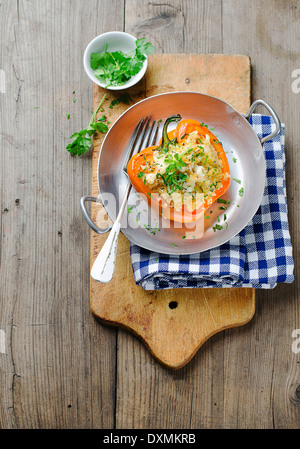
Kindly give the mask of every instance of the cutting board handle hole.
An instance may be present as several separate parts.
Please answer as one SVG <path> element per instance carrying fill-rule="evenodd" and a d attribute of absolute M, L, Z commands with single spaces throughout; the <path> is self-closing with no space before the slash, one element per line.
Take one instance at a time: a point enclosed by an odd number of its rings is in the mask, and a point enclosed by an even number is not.
<path fill-rule="evenodd" d="M 169 304 L 169 308 L 172 309 L 176 309 L 178 305 L 179 304 L 175 301 L 171 301 Z"/>

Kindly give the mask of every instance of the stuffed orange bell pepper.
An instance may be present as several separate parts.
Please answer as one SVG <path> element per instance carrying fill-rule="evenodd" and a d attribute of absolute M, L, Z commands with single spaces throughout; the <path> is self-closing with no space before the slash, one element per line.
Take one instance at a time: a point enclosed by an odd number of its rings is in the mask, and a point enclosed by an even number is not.
<path fill-rule="evenodd" d="M 183 223 L 189 223 L 198 220 L 211 205 L 218 198 L 226 192 L 230 184 L 230 173 L 227 158 L 221 144 L 213 133 L 204 124 L 192 119 L 182 120 L 180 115 L 175 115 L 170 117 L 165 121 L 162 134 L 162 138 L 159 145 L 146 148 L 131 158 L 128 165 L 128 174 L 133 186 L 138 193 L 145 195 L 150 205 L 158 208 L 160 214 L 171 220 Z M 168 125 L 173 121 L 179 122 L 175 130 L 167 132 Z"/>

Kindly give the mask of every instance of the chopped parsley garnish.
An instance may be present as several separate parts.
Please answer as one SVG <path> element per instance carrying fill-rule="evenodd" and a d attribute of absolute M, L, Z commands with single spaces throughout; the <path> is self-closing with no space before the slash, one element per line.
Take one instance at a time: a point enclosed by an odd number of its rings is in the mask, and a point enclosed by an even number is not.
<path fill-rule="evenodd" d="M 214 227 L 213 225 L 213 231 L 216 232 L 216 230 L 222 230 L 223 228 L 223 226 L 218 224 L 217 223 Z"/>
<path fill-rule="evenodd" d="M 121 96 L 117 98 L 112 100 L 109 107 L 111 109 L 113 109 L 113 107 L 121 103 L 121 102 L 127 105 L 129 105 L 131 100 L 130 94 L 126 92 L 121 95 Z"/>
<path fill-rule="evenodd" d="M 241 184 L 241 180 L 236 178 L 232 178 L 234 181 L 240 184 Z"/>
<path fill-rule="evenodd" d="M 150 228 L 150 226 L 146 224 L 144 224 L 144 228 L 149 231 L 152 235 L 156 235 L 156 232 L 160 231 L 160 227 L 159 229 L 157 224 L 156 227 L 152 228 Z"/>
<path fill-rule="evenodd" d="M 216 200 L 218 201 L 216 202 L 226 204 L 230 204 L 230 200 L 227 200 L 220 198 Z"/>
<path fill-rule="evenodd" d="M 186 166 L 186 163 L 180 158 L 178 152 L 173 156 L 168 154 L 163 161 L 168 164 L 164 174 L 159 173 L 158 175 L 162 178 L 165 185 L 169 194 L 177 190 L 183 190 L 183 184 L 188 176 L 186 173 L 179 172 L 181 168 Z"/>

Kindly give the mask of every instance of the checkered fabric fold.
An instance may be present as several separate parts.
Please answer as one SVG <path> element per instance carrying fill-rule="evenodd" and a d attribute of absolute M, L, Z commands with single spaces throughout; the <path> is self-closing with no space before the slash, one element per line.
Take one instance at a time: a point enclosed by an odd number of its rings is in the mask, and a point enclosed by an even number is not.
<path fill-rule="evenodd" d="M 177 288 L 201 288 L 244 287 L 272 289 L 279 283 L 291 283 L 294 279 L 294 264 L 288 223 L 285 178 L 284 125 L 282 125 L 281 133 L 271 140 L 264 144 L 264 148 L 266 163 L 266 183 L 263 197 L 260 207 L 253 218 L 240 233 L 221 246 L 198 254 L 180 256 L 160 254 L 143 249 L 131 243 L 131 259 L 135 283 L 146 290 L 155 290 Z M 249 122 L 259 137 L 268 136 L 276 127 L 271 116 L 253 114 Z"/>

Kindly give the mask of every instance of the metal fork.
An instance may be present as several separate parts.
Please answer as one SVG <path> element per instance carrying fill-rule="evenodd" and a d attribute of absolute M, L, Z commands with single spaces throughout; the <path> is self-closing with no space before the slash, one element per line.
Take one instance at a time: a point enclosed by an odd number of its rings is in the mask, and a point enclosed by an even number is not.
<path fill-rule="evenodd" d="M 92 278 L 99 282 L 104 283 L 110 282 L 113 276 L 115 268 L 116 254 L 117 245 L 122 219 L 132 185 L 130 181 L 129 181 L 116 219 L 106 241 L 92 266 L 91 273 Z M 131 157 L 139 152 L 144 148 L 148 147 L 155 144 L 159 128 L 159 124 L 154 120 L 150 128 L 151 117 L 147 117 L 140 120 L 131 138 L 124 163 L 123 168 L 123 173 L 128 177 L 127 169 L 128 163 Z"/>

